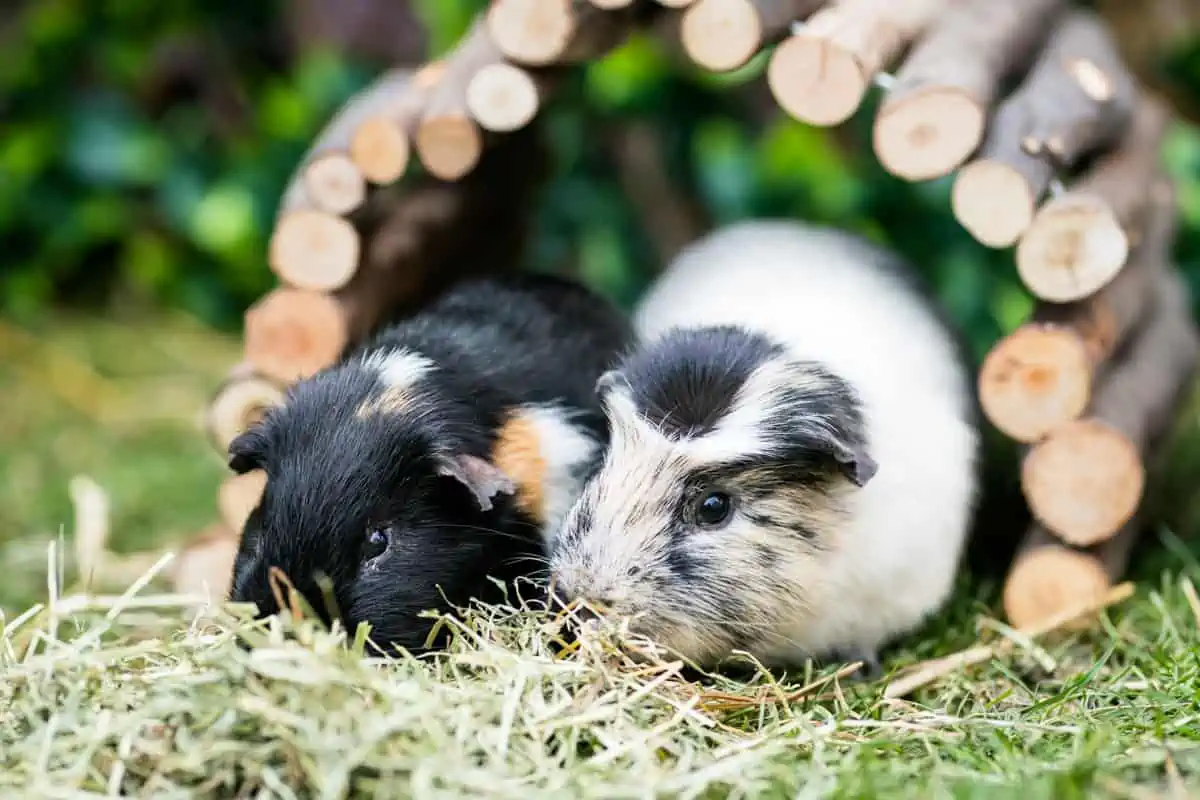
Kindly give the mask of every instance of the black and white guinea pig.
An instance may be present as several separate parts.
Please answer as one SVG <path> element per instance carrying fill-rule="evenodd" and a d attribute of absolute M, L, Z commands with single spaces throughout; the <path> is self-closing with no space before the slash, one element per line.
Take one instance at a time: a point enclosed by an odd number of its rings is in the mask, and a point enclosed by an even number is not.
<path fill-rule="evenodd" d="M 385 329 L 330 367 L 292 387 L 283 403 L 230 444 L 230 468 L 239 473 L 260 468 L 268 475 L 263 497 L 245 525 L 233 572 L 231 600 L 256 603 L 263 617 L 279 611 L 268 579 L 271 566 L 279 568 L 327 623 L 339 617 L 351 632 L 362 620 L 371 624 L 371 640 L 383 651 L 394 645 L 420 652 L 433 622 L 418 613 L 473 599 L 496 600 L 497 584 L 545 569 L 543 530 L 557 528 L 606 442 L 606 423 L 593 387 L 632 338 L 630 321 L 605 299 L 567 279 L 530 274 L 462 281 L 418 313 Z M 335 607 L 330 607 L 318 576 L 327 577 Z"/>
<path fill-rule="evenodd" d="M 550 580 L 561 603 L 578 597 L 632 619 L 634 628 L 699 664 L 714 664 L 738 648 L 773 666 L 793 666 L 805 659 L 863 659 L 866 674 L 877 674 L 879 646 L 916 626 L 949 597 L 977 498 L 978 410 L 961 340 L 922 292 L 918 277 L 898 257 L 850 234 L 788 221 L 760 220 L 731 225 L 700 239 L 682 252 L 644 296 L 633 319 L 640 345 L 597 383 L 611 428 L 611 446 L 553 540 Z"/>

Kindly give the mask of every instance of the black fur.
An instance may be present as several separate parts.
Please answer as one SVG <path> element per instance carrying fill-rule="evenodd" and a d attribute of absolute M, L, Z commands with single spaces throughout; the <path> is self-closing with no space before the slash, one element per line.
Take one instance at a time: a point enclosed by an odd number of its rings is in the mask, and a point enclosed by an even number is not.
<path fill-rule="evenodd" d="M 782 349 L 763 336 L 752 334 L 731 326 L 694 329 L 679 329 L 671 332 L 666 340 L 645 348 L 622 365 L 621 371 L 638 411 L 668 437 L 677 439 L 701 436 L 711 431 L 730 410 L 737 392 L 756 369 L 766 362 L 781 355 Z"/>
<path fill-rule="evenodd" d="M 470 598 L 493 599 L 498 589 L 487 577 L 508 581 L 535 571 L 542 548 L 537 524 L 515 508 L 510 495 L 497 494 L 486 509 L 461 480 L 438 472 L 448 456 L 488 457 L 505 410 L 521 404 L 554 402 L 580 412 L 578 422 L 604 443 L 607 429 L 594 390 L 595 382 L 633 338 L 628 322 L 608 301 L 572 282 L 550 276 L 522 275 L 467 281 L 452 287 L 420 313 L 389 327 L 331 367 L 295 386 L 281 405 L 231 445 L 231 467 L 237 471 L 262 467 L 269 477 L 263 499 L 247 523 L 235 565 L 232 600 L 255 602 L 263 615 L 278 611 L 268 580 L 268 567 L 279 567 L 329 623 L 338 614 L 352 631 L 360 620 L 370 622 L 375 643 L 421 651 L 432 621 L 415 616 L 423 610 L 446 608 L 441 595 L 457 606 Z M 402 413 L 357 415 L 358 408 L 384 388 L 375 370 L 362 364 L 364 354 L 397 349 L 418 353 L 437 365 L 414 387 L 414 402 Z M 383 555 L 364 564 L 361 556 L 371 528 L 389 525 L 393 535 Z M 329 609 L 317 587 L 320 574 L 330 579 L 337 610 Z"/>
<path fill-rule="evenodd" d="M 737 326 L 713 326 L 688 329 L 673 329 L 625 357 L 615 373 L 620 378 L 602 382 L 601 393 L 614 390 L 619 382 L 630 395 L 639 413 L 666 435 L 677 439 L 701 437 L 711 432 L 733 409 L 739 390 L 761 365 L 786 358 L 784 348 L 766 337 Z M 790 381 L 775 388 L 769 400 L 770 412 L 758 434 L 770 443 L 770 454 L 749 459 L 743 468 L 768 463 L 778 469 L 787 464 L 806 469 L 832 463 L 856 484 L 863 485 L 874 475 L 875 465 L 867 450 L 865 424 L 858 395 L 849 383 L 815 362 L 795 362 L 790 365 L 804 385 Z"/>

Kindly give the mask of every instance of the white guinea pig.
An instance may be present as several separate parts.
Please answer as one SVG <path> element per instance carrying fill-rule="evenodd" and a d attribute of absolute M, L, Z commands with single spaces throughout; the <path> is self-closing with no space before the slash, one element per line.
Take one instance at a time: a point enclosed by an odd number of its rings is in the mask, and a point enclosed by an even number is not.
<path fill-rule="evenodd" d="M 772 666 L 798 665 L 805 657 L 863 659 L 866 674 L 879 674 L 878 648 L 914 628 L 945 602 L 952 588 L 977 498 L 978 417 L 965 357 L 953 332 L 921 289 L 916 276 L 898 257 L 850 234 L 786 221 L 760 220 L 730 225 L 701 239 L 682 252 L 644 296 L 634 317 L 641 344 L 597 383 L 613 437 L 605 456 L 552 541 L 551 585 L 560 603 L 577 598 L 633 619 L 632 627 L 700 665 L 713 664 L 737 648 Z"/>

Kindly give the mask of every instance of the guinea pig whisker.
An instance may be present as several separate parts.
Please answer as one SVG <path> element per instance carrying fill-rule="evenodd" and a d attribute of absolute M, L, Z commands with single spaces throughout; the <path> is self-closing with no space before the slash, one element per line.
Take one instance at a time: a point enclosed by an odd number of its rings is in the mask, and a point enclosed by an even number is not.
<path fill-rule="evenodd" d="M 511 539 L 528 544 L 530 540 L 518 535 L 488 527 L 456 523 L 442 523 L 441 527 L 453 529 L 457 529 L 473 531 Z"/>

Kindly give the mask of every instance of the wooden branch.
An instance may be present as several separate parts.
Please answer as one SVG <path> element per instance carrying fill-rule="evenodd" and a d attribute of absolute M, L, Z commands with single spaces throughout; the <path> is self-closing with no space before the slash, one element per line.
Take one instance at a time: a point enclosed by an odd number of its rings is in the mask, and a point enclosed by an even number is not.
<path fill-rule="evenodd" d="M 324 128 L 294 174 L 281 200 L 268 251 L 268 265 L 285 285 L 315 291 L 333 291 L 347 284 L 360 263 L 360 238 L 353 221 L 341 217 L 359 208 L 366 196 L 366 182 L 358 160 L 364 157 L 375 178 L 399 178 L 407 162 L 407 142 L 397 146 L 394 135 L 389 135 L 378 119 L 393 120 L 393 114 L 424 102 L 409 70 L 402 69 L 388 71 L 341 108 Z"/>
<path fill-rule="evenodd" d="M 471 116 L 467 101 L 467 85 L 474 75 L 487 66 L 502 63 L 504 56 L 492 39 L 482 18 L 477 18 L 470 30 L 445 61 L 445 68 L 438 85 L 434 91 L 416 129 L 415 144 L 421 162 L 431 175 L 446 181 L 457 181 L 476 167 L 484 151 L 484 135 L 476 121 Z"/>
<path fill-rule="evenodd" d="M 1043 40 L 1054 17 L 1061 11 L 1066 0 L 961 0 L 948 6 L 924 37 L 915 44 L 897 74 L 874 122 L 874 149 L 883 166 L 894 175 L 911 181 L 932 179 L 949 174 L 974 152 L 981 141 L 987 117 L 1005 79 L 1027 63 Z"/>
<path fill-rule="evenodd" d="M 629 31 L 633 7 L 607 11 L 585 0 L 492 0 L 485 17 L 487 30 L 502 54 L 515 63 L 530 66 L 576 63 L 601 56 L 622 42 Z"/>
<path fill-rule="evenodd" d="M 224 456 L 232 440 L 261 417 L 266 409 L 281 402 L 284 393 L 280 387 L 255 372 L 249 362 L 243 362 L 233 368 L 227 378 L 218 388 L 209 404 L 205 420 L 206 431 L 210 442 L 219 454 Z"/>
<path fill-rule="evenodd" d="M 926 29 L 947 4 L 947 0 L 911 0 L 904 2 L 889 0 L 843 0 L 815 12 L 801 30 L 781 43 L 772 54 L 767 71 L 768 84 L 779 105 L 790 115 L 809 124 L 828 126 L 839 124 L 847 119 L 858 109 L 876 74 L 887 68 L 910 42 Z"/>
<path fill-rule="evenodd" d="M 480 167 L 461 181 L 450 183 L 428 180 L 393 196 L 380 192 L 372 201 L 381 206 L 381 220 L 372 227 L 364 265 L 346 287 L 329 294 L 282 288 L 267 294 L 246 313 L 244 337 L 245 357 L 261 374 L 285 384 L 302 379 L 333 363 L 348 348 L 370 333 L 380 322 L 411 309 L 454 280 L 468 275 L 507 270 L 515 265 L 525 239 L 535 195 L 548 177 L 549 161 L 536 126 L 531 126 L 502 140 L 486 152 Z"/>
<path fill-rule="evenodd" d="M 978 159 L 959 171 L 952 193 L 953 214 L 978 241 L 992 247 L 1006 247 L 1014 244 L 1032 221 L 1035 209 L 1056 171 L 1071 169 L 1087 155 L 1106 149 L 1118 141 L 1130 126 L 1136 105 L 1135 85 L 1102 21 L 1092 13 L 1078 8 L 1065 16 L 1020 87 L 996 110 Z"/>
<path fill-rule="evenodd" d="M 1200 344 L 1190 310 L 1190 295 L 1180 275 L 1170 271 L 1162 273 L 1155 287 L 1155 309 L 1118 364 L 1113 367 L 1097 387 L 1087 417 L 1060 427 L 1028 453 L 1022 465 L 1022 487 L 1036 521 L 1067 544 L 1086 548 L 1111 538 L 1132 518 L 1141 501 L 1145 482 L 1144 458 L 1156 432 L 1167 428 L 1181 392 L 1195 370 Z"/>
<path fill-rule="evenodd" d="M 1018 272 L 1025 285 L 1038 297 L 1054 302 L 1069 302 L 1092 294 L 1114 278 L 1128 258 L 1129 249 L 1140 237 L 1150 203 L 1151 186 L 1160 168 L 1161 143 L 1170 117 L 1168 109 L 1157 100 L 1147 98 L 1140 104 L 1133 124 L 1120 148 L 1098 160 L 1068 191 L 1043 205 L 1020 240 L 1016 253 Z"/>
<path fill-rule="evenodd" d="M 1129 555 L 1142 528 L 1140 515 L 1136 515 L 1110 539 L 1092 548 L 1082 549 L 1067 546 L 1039 525 L 1033 524 L 1024 538 L 1006 579 L 1003 592 L 1003 604 L 1007 620 L 1014 626 L 1023 628 L 1034 625 L 1080 603 L 1094 602 L 1105 596 L 1125 571 Z"/>
<path fill-rule="evenodd" d="M 357 127 L 350 142 L 349 153 L 365 178 L 372 183 L 379 185 L 391 184 L 403 177 L 410 160 L 410 133 L 415 127 L 416 121 L 441 77 L 445 64 L 441 61 L 433 61 L 414 73 L 411 80 L 397 90 L 385 106 L 366 116 Z"/>
<path fill-rule="evenodd" d="M 258 469 L 243 474 L 227 476 L 218 489 L 217 506 L 222 519 L 229 530 L 240 536 L 249 515 L 258 505 L 266 486 L 267 478 L 265 471 Z"/>
<path fill-rule="evenodd" d="M 680 26 L 680 38 L 684 50 L 695 63 L 709 70 L 723 72 L 741 67 L 761 49 L 786 35 L 792 22 L 802 16 L 802 6 L 814 6 L 811 2 L 800 3 L 795 0 L 697 0 L 684 11 Z"/>
<path fill-rule="evenodd" d="M 1130 262 L 1115 279 L 1092 296 L 1067 304 L 1040 302 L 1030 320 L 998 343 L 985 358 L 979 373 L 979 396 L 983 412 L 997 429 L 1017 442 L 1034 443 L 1085 411 L 1096 377 L 1142 319 L 1152 300 L 1154 284 L 1170 260 L 1178 216 L 1170 183 L 1164 176 L 1153 191 L 1159 203 L 1146 234 Z"/>

